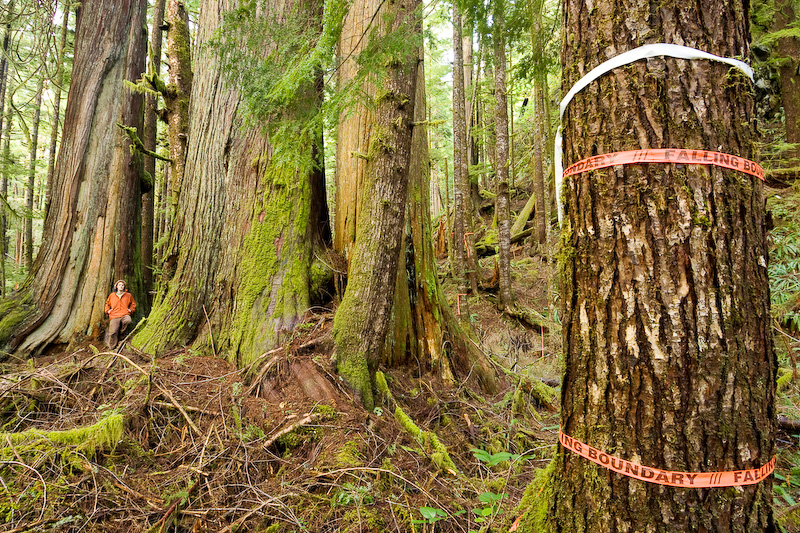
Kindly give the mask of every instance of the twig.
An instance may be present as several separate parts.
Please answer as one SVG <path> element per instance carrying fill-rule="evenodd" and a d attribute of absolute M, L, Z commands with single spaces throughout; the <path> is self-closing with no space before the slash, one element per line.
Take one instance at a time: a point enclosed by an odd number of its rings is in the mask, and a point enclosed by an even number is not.
<path fill-rule="evenodd" d="M 317 420 L 322 417 L 322 413 L 309 413 L 300 420 L 286 427 L 268 439 L 262 446 L 266 449 L 281 437 L 301 427 L 309 424 Z"/>
<path fill-rule="evenodd" d="M 275 356 L 268 362 L 267 362 L 259 372 L 259 373 L 245 392 L 244 395 L 250 395 L 253 390 L 257 387 L 266 374 L 270 369 L 273 365 L 277 363 L 281 356 L 280 354 Z M 281 348 L 279 351 L 283 349 Z"/>
<path fill-rule="evenodd" d="M 21 461 L 2 461 L 0 464 L 11 464 L 27 468 L 37 475 L 42 483 L 43 489 L 43 502 L 42 509 L 39 516 L 39 520 L 37 523 L 28 525 L 22 528 L 18 528 L 11 531 L 24 531 L 42 523 L 48 522 L 42 520 L 47 507 L 47 485 L 41 474 L 34 468 Z M 16 450 L 13 451 L 16 455 Z M 9 445 L 11 445 L 10 440 L 9 441 Z"/>

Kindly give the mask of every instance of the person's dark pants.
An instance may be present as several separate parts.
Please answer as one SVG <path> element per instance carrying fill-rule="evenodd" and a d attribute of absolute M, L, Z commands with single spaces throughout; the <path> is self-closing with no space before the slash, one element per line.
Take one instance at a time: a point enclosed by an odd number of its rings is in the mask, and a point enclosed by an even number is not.
<path fill-rule="evenodd" d="M 109 325 L 106 335 L 106 343 L 109 348 L 113 350 L 116 346 L 118 341 L 118 334 L 124 332 L 129 324 L 133 321 L 129 315 L 126 315 L 121 317 L 111 319 Z"/>

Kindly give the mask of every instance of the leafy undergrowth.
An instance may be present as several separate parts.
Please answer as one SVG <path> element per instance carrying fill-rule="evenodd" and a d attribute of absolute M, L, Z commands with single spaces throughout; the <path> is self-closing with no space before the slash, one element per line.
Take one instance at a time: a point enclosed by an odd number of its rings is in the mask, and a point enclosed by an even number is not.
<path fill-rule="evenodd" d="M 415 437 L 386 404 L 370 413 L 359 407 L 330 369 L 330 314 L 312 316 L 291 344 L 266 354 L 250 368 L 238 370 L 219 358 L 195 356 L 184 350 L 154 360 L 126 347 L 118 353 L 101 352 L 89 345 L 70 353 L 59 353 L 4 368 L 0 384 L 0 481 L 0 531 L 230 532 L 235 531 L 303 532 L 362 532 L 371 531 L 434 532 L 501 531 L 514 520 L 513 511 L 536 468 L 547 464 L 555 445 L 556 414 L 538 407 L 517 383 L 511 383 L 496 397 L 485 397 L 465 387 L 447 388 L 431 377 L 397 371 L 387 374 L 388 387 L 397 405 L 423 431 Z M 439 468 L 432 435 L 445 445 L 455 468 Z"/>

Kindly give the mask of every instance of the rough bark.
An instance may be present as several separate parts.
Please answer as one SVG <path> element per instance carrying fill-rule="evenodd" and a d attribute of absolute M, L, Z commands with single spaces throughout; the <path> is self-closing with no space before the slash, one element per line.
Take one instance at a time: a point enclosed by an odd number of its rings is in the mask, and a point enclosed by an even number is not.
<path fill-rule="evenodd" d="M 0 342 L 9 350 L 24 355 L 39 352 L 52 342 L 67 342 L 84 335 L 96 336 L 104 314 L 104 303 L 114 279 L 125 278 L 136 298 L 141 299 L 141 272 L 139 268 L 140 164 L 131 154 L 127 137 L 117 124 L 141 128 L 142 98 L 124 89 L 123 80 L 135 81 L 143 71 L 145 56 L 144 20 L 147 2 L 141 0 L 116 1 L 91 0 L 82 3 L 77 24 L 72 87 L 68 98 L 62 146 L 55 169 L 52 201 L 44 228 L 42 245 L 29 275 L 19 292 L 0 303 Z"/>
<path fill-rule="evenodd" d="M 142 240 L 143 282 L 145 295 L 150 303 L 153 286 L 153 258 L 155 214 L 156 161 L 154 157 L 144 156 L 144 168 L 145 176 L 150 176 L 143 185 L 142 204 Z M 151 52 L 150 73 L 156 76 L 160 76 L 160 72 L 162 53 L 162 28 L 164 20 L 165 0 L 156 0 L 153 9 L 150 36 L 150 48 Z M 155 151 L 157 146 L 157 126 L 158 122 L 157 109 L 158 100 L 156 96 L 148 93 L 145 98 L 145 108 L 143 142 L 146 149 L 150 151 Z"/>
<path fill-rule="evenodd" d="M 166 9 L 167 37 L 168 83 L 163 93 L 167 119 L 170 160 L 167 219 L 172 222 L 176 216 L 177 206 L 186 170 L 189 132 L 190 128 L 189 116 L 190 96 L 193 85 L 193 72 L 192 68 L 188 14 L 184 2 L 177 0 L 169 0 Z M 179 250 L 171 245 L 166 253 L 164 269 L 168 276 L 172 273 Z M 177 243 L 177 236 L 171 235 L 170 244 Z M 174 230 L 175 224 L 170 227 Z"/>
<path fill-rule="evenodd" d="M 72 4 L 71 0 L 66 0 L 62 2 L 63 18 L 61 26 L 57 57 L 56 71 L 53 85 L 53 112 L 51 120 L 51 133 L 48 154 L 48 162 L 44 212 L 46 218 L 51 201 L 52 194 L 51 190 L 56 160 L 56 153 L 58 141 L 59 126 L 61 122 L 61 99 L 63 90 L 64 78 L 64 68 L 65 54 L 67 42 L 69 20 L 72 9 Z"/>
<path fill-rule="evenodd" d="M 359 395 L 365 406 L 371 411 L 374 404 L 370 372 L 383 357 L 383 349 L 390 321 L 405 218 L 417 77 L 418 54 L 413 42 L 421 37 L 421 26 L 416 17 L 417 0 L 399 0 L 384 5 L 380 14 L 377 38 L 401 31 L 407 33 L 410 42 L 404 49 L 380 61 L 386 71 L 376 91 L 374 121 L 367 158 L 360 217 L 357 225 L 355 243 L 351 256 L 348 286 L 335 316 L 333 332 L 336 346 L 337 368 L 345 380 Z"/>
<path fill-rule="evenodd" d="M 226 78 L 213 50 L 206 45 L 222 21 L 223 14 L 239 5 L 225 0 L 203 0 L 198 28 L 198 57 L 192 89 L 187 162 L 169 248 L 177 251 L 174 274 L 159 291 L 146 327 L 134 339 L 134 345 L 155 355 L 178 346 L 191 345 L 202 352 L 224 354 L 239 366 L 250 363 L 262 353 L 282 342 L 312 304 L 323 269 L 315 260 L 329 237 L 323 234 L 324 184 L 315 146 L 320 140 L 314 135 L 286 135 L 272 141 L 264 128 L 245 123 L 243 98 Z M 260 15 L 278 21 L 293 9 L 308 9 L 310 18 L 322 15 L 307 4 L 276 0 Z M 321 97 L 316 79 L 309 79 L 302 87 L 312 108 L 318 108 Z M 270 50 L 252 52 L 268 54 Z"/>
<path fill-rule="evenodd" d="M 775 359 L 771 342 L 764 201 L 761 181 L 745 173 L 695 165 L 652 164 L 619 166 L 580 174 L 566 180 L 566 217 L 563 328 L 566 367 L 562 384 L 561 428 L 567 434 L 601 450 L 643 465 L 683 472 L 729 471 L 761 467 L 773 457 L 775 432 Z M 742 73 L 719 62 L 658 57 L 613 70 L 579 93 L 567 109 L 563 120 L 565 166 L 593 155 L 638 148 L 710 149 L 753 159 L 755 121 L 750 83 Z M 553 494 L 548 510 L 551 530 L 567 532 L 702 531 L 729 532 L 773 531 L 771 478 L 742 488 L 683 489 L 643 482 L 614 473 L 559 447 L 551 473 Z M 581 0 L 565 2 L 564 92 L 599 62 L 648 42 L 682 43 L 725 57 L 750 57 L 746 2 L 711 1 L 691 6 L 672 3 L 603 2 L 592 5 Z M 595 9 L 605 17 L 591 16 Z"/>
<path fill-rule="evenodd" d="M 496 191 L 495 207 L 498 232 L 499 264 L 499 308 L 504 309 L 514 306 L 514 297 L 511 284 L 510 261 L 510 235 L 509 178 L 509 132 L 506 75 L 505 28 L 504 16 L 505 3 L 497 0 L 494 5 L 493 20 L 493 34 L 495 70 L 495 147 Z"/>

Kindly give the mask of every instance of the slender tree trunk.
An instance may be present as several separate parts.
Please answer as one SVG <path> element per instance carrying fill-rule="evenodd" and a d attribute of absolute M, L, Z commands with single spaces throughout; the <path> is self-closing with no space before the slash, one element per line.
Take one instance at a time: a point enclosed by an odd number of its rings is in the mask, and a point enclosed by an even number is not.
<path fill-rule="evenodd" d="M 61 99 L 64 81 L 64 65 L 67 41 L 69 20 L 72 9 L 72 0 L 66 0 L 62 2 L 63 17 L 58 47 L 56 73 L 54 81 L 53 93 L 53 112 L 51 120 L 51 133 L 48 154 L 48 164 L 46 180 L 46 187 L 44 211 L 45 218 L 47 217 L 52 195 L 51 186 L 53 179 L 58 141 L 59 125 L 61 121 Z"/>
<path fill-rule="evenodd" d="M 478 275 L 477 259 L 474 247 L 474 235 L 472 229 L 472 209 L 470 199 L 470 183 L 468 171 L 465 99 L 464 89 L 461 15 L 456 4 L 453 6 L 453 43 L 454 51 L 453 74 L 453 106 L 454 156 L 454 224 L 455 264 L 452 265 L 454 277 L 464 284 L 464 290 L 471 290 L 475 295 L 478 289 L 477 284 Z"/>
<path fill-rule="evenodd" d="M 170 163 L 167 211 L 167 218 L 173 228 L 177 210 L 177 206 L 184 178 L 187 161 L 187 149 L 190 124 L 189 112 L 190 98 L 193 82 L 188 14 L 184 2 L 179 0 L 168 0 L 166 8 L 167 38 L 167 52 L 169 80 L 164 95 L 167 119 L 170 156 Z M 174 245 L 179 241 L 178 236 L 172 235 L 170 239 L 170 245 L 165 255 L 164 273 L 167 278 L 173 273 L 179 251 Z"/>
<path fill-rule="evenodd" d="M 7 89 L 9 85 L 9 72 L 7 59 L 10 42 L 11 23 L 10 21 L 13 16 L 14 2 L 8 4 L 9 18 L 4 30 L 2 59 L 0 57 L 0 130 L 3 134 L 1 140 L 8 138 L 8 134 L 4 132 L 5 105 Z M 5 208 L 0 213 L 0 298 L 6 298 L 6 258 L 8 247 L 8 221 Z M 8 180 L 6 164 L 7 160 L 3 159 L 0 163 L 0 170 L 3 174 L 0 178 L 0 197 L 7 200 Z"/>
<path fill-rule="evenodd" d="M 89 0 L 82 3 L 76 29 L 75 56 L 61 151 L 55 169 L 52 201 L 44 229 L 41 248 L 28 277 L 18 293 L 0 303 L 0 343 L 23 356 L 40 352 L 51 342 L 68 342 L 85 335 L 96 336 L 104 313 L 104 303 L 114 279 L 125 278 L 136 298 L 141 300 L 141 277 L 139 250 L 140 162 L 131 153 L 128 140 L 117 124 L 141 128 L 142 98 L 124 89 L 123 80 L 137 80 L 144 68 L 146 2 L 142 0 L 115 1 Z"/>
<path fill-rule="evenodd" d="M 150 304 L 153 285 L 153 257 L 155 214 L 156 158 L 145 155 L 144 162 L 145 177 L 149 176 L 143 185 L 142 206 L 142 245 L 143 277 L 144 291 Z M 165 0 L 156 0 L 153 9 L 150 35 L 151 57 L 150 70 L 153 75 L 160 76 L 160 71 L 162 52 L 162 28 L 164 20 Z M 143 142 L 146 149 L 155 152 L 157 145 L 157 127 L 158 123 L 157 108 L 158 100 L 156 96 L 148 93 L 145 98 L 145 106 Z"/>
<path fill-rule="evenodd" d="M 333 333 L 336 345 L 337 369 L 344 379 L 360 396 L 366 408 L 372 410 L 374 403 L 370 373 L 382 358 L 390 321 L 405 219 L 417 77 L 418 50 L 409 43 L 406 49 L 394 55 L 391 61 L 385 60 L 387 73 L 376 90 L 374 128 L 367 156 L 361 213 L 356 230 L 356 238 L 351 257 L 347 289 L 335 316 Z M 417 0 L 398 0 L 383 6 L 382 19 L 392 22 L 381 28 L 377 39 L 401 31 L 416 41 L 421 35 L 421 25 L 416 16 Z"/>
<path fill-rule="evenodd" d="M 546 241 L 547 226 L 548 222 L 545 207 L 545 178 L 543 161 L 544 157 L 544 148 L 543 150 L 546 111 L 544 107 L 544 101 L 546 92 L 545 73 L 542 27 L 542 11 L 544 7 L 544 1 L 532 2 L 533 14 L 532 18 L 531 37 L 534 61 L 533 98 L 532 106 L 534 115 L 533 148 L 532 164 L 533 168 L 533 189 L 536 205 L 536 242 L 542 246 Z"/>
<path fill-rule="evenodd" d="M 34 115 L 31 128 L 29 158 L 28 179 L 26 190 L 26 209 L 24 229 L 25 253 L 25 266 L 29 271 L 33 263 L 33 230 L 34 198 L 36 179 L 36 165 L 38 145 L 39 123 L 40 123 L 42 95 L 44 84 L 44 77 L 39 78 L 34 104 Z"/>
<path fill-rule="evenodd" d="M 506 309 L 514 306 L 514 297 L 511 284 L 510 263 L 510 239 L 509 174 L 509 146 L 508 113 L 506 78 L 505 25 L 505 1 L 498 0 L 494 2 L 493 21 L 493 31 L 495 74 L 495 122 L 496 142 L 495 147 L 496 189 L 497 193 L 495 207 L 498 231 L 499 263 L 499 308 Z"/>
<path fill-rule="evenodd" d="M 326 210 L 324 183 L 317 158 L 321 153 L 318 133 L 285 134 L 272 144 L 262 128 L 245 124 L 243 98 L 226 78 L 212 49 L 207 44 L 221 24 L 223 15 L 240 4 L 223 0 L 203 0 L 198 28 L 198 56 L 192 89 L 186 166 L 169 248 L 176 251 L 174 273 L 160 290 L 145 328 L 134 339 L 134 345 L 155 355 L 176 347 L 190 345 L 206 353 L 226 353 L 231 361 L 242 366 L 284 341 L 318 297 L 321 266 L 315 259 L 324 249 L 330 237 L 323 222 Z M 322 16 L 315 5 L 288 0 L 269 4 L 262 16 L 278 21 L 293 10 L 307 10 L 309 19 Z M 322 103 L 318 79 L 309 79 L 302 87 L 317 110 Z M 284 157 L 272 157 L 280 151 Z"/>
<path fill-rule="evenodd" d="M 563 332 L 566 364 L 562 385 L 561 427 L 564 433 L 601 451 L 649 467 L 678 472 L 718 472 L 760 468 L 773 458 L 775 435 L 775 361 L 770 324 L 763 183 L 750 175 L 713 166 L 660 164 L 626 165 L 585 172 L 565 179 L 566 218 Z M 578 94 L 566 109 L 563 122 L 565 167 L 593 155 L 647 148 L 707 149 L 752 159 L 755 143 L 755 116 L 750 81 L 738 70 L 720 62 L 657 57 L 612 70 Z M 551 530 L 567 532 L 628 531 L 694 531 L 739 532 L 774 531 L 771 476 L 741 488 L 686 489 L 639 481 L 599 466 L 560 446 L 551 472 L 552 492 L 543 514 L 551 517 Z M 564 92 L 600 62 L 638 46 L 645 29 L 651 42 L 682 42 L 723 57 L 750 57 L 747 3 L 710 1 L 689 9 L 682 4 L 598 3 L 570 0 L 565 3 L 565 36 L 562 60 L 565 69 Z"/>

